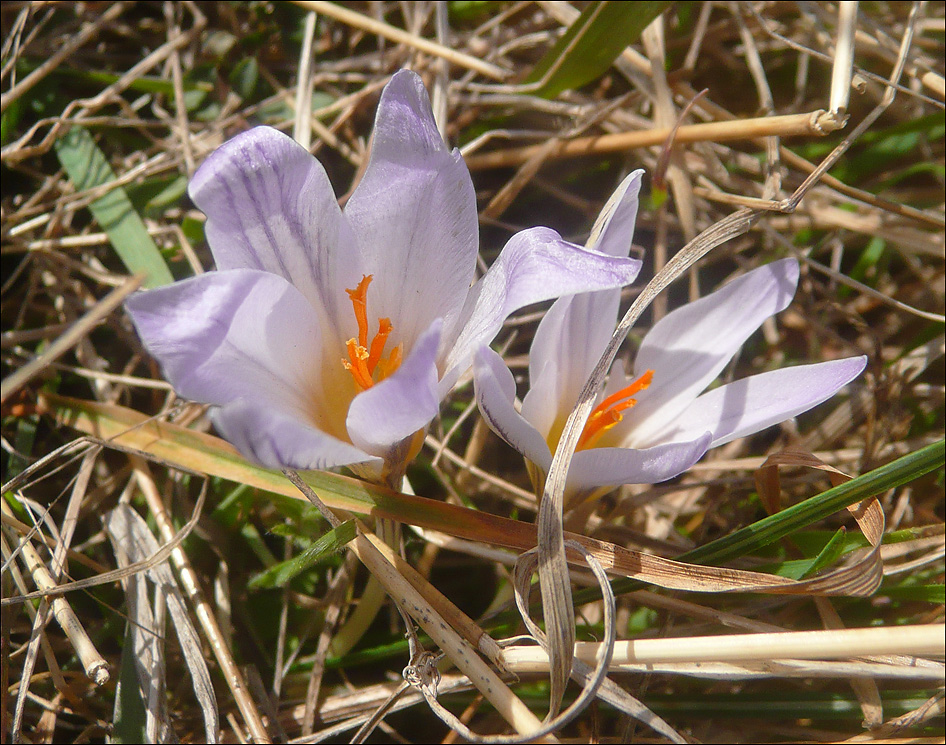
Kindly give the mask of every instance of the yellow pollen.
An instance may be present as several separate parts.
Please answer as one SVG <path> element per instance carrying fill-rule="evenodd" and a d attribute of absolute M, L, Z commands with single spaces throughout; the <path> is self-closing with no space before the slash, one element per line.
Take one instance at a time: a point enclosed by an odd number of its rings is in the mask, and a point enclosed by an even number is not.
<path fill-rule="evenodd" d="M 632 396 L 646 389 L 650 386 L 653 376 L 653 370 L 647 370 L 643 375 L 626 387 L 609 396 L 599 403 L 592 412 L 583 430 L 577 446 L 578 451 L 592 446 L 604 433 L 612 428 L 624 418 L 621 412 L 634 406 L 637 402 Z"/>
<path fill-rule="evenodd" d="M 355 289 L 345 289 L 351 300 L 358 328 L 358 339 L 352 338 L 346 342 L 347 359 L 342 358 L 342 364 L 351 374 L 355 382 L 362 391 L 375 385 L 374 373 L 378 371 L 378 381 L 382 380 L 395 371 L 402 362 L 402 345 L 395 346 L 386 359 L 382 356 L 387 340 L 394 328 L 389 318 L 379 318 L 379 330 L 369 344 L 368 338 L 367 289 L 374 276 L 365 274 Z"/>

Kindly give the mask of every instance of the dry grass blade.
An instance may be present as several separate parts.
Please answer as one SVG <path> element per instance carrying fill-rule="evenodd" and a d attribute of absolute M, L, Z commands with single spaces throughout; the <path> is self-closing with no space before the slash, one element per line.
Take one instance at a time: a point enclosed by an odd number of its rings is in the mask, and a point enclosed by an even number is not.
<path fill-rule="evenodd" d="M 99 323 L 118 308 L 125 299 L 141 285 L 142 277 L 138 276 L 129 279 L 110 293 L 64 333 L 40 355 L 21 367 L 14 373 L 4 378 L 0 387 L 0 401 L 4 401 L 42 371 L 77 344 Z"/>
<path fill-rule="evenodd" d="M 473 649 L 441 616 L 430 604 L 425 596 L 406 580 L 395 564 L 390 548 L 359 521 L 359 532 L 351 546 L 357 556 L 379 580 L 401 609 L 413 618 L 426 631 L 445 654 L 471 681 L 496 708 L 499 713 L 522 735 L 531 738 L 533 733 L 541 728 L 541 724 L 532 713 L 479 657 Z M 332 525 L 339 521 L 310 486 L 292 472 L 286 473 L 294 485 L 315 505 Z M 427 594 L 438 594 L 431 587 Z"/>
<path fill-rule="evenodd" d="M 149 622 L 151 616 L 148 587 L 144 581 L 145 577 L 155 586 L 157 603 L 159 597 L 166 605 L 186 662 L 197 702 L 203 712 L 205 742 L 216 743 L 219 726 L 216 699 L 198 635 L 189 617 L 180 588 L 166 563 L 160 563 L 132 576 L 126 587 L 130 609 L 130 634 L 134 644 L 138 679 L 148 704 L 146 710 L 151 718 L 154 711 L 164 711 L 163 695 L 164 677 L 163 653 L 164 629 Z M 130 564 L 140 562 L 157 552 L 158 545 L 143 518 L 126 505 L 120 505 L 107 516 L 106 527 L 114 548 L 123 568 Z M 162 726 L 170 727 L 170 723 L 162 721 Z M 139 647 L 145 651 L 138 653 Z M 138 616 L 140 610 L 144 615 Z"/>
<path fill-rule="evenodd" d="M 242 674 L 222 633 L 215 614 L 208 602 L 187 556 L 180 547 L 176 546 L 171 551 L 171 558 L 178 570 L 181 584 L 190 601 L 241 712 L 252 737 L 258 742 L 269 742 L 270 738 L 257 708 L 250 696 Z M 163 540 L 168 544 L 175 539 L 175 532 L 146 462 L 135 456 L 131 456 L 138 483 L 155 518 Z"/>
<path fill-rule="evenodd" d="M 617 686 L 606 677 L 612 659 L 616 641 L 616 630 L 614 624 L 614 597 L 601 564 L 576 541 L 568 541 L 568 547 L 582 555 L 598 582 L 603 594 L 605 641 L 596 646 L 596 653 L 590 658 L 572 660 L 569 675 L 582 685 L 582 692 L 563 712 L 548 716 L 545 726 L 550 733 L 573 720 L 595 697 L 599 697 L 630 716 L 647 724 L 673 742 L 686 743 L 685 739 L 645 706 Z M 532 620 L 529 612 L 531 577 L 538 567 L 538 550 L 533 550 L 523 554 L 517 562 L 514 575 L 517 605 L 522 619 L 533 638 L 539 643 L 538 649 L 548 663 L 547 636 Z M 551 671 L 551 664 L 547 664 L 544 669 Z"/>
<path fill-rule="evenodd" d="M 63 597 L 54 597 L 46 606 L 45 601 L 41 608 L 50 607 L 54 617 L 68 637 L 88 676 L 97 685 L 103 685 L 110 679 L 108 663 L 97 650 L 88 633 L 68 602 Z M 17 551 L 22 557 L 35 583 L 40 589 L 35 595 L 41 597 L 59 592 L 60 584 L 49 571 L 39 554 L 25 538 L 17 547 Z M 5 545 L 4 562 L 7 565 L 14 555 L 14 550 L 8 550 Z M 10 516 L 8 505 L 4 502 L 0 504 L 5 515 Z M 5 603 L 9 600 L 4 598 Z"/>
<path fill-rule="evenodd" d="M 78 34 L 70 38 L 69 42 L 31 73 L 23 78 L 0 97 L 0 112 L 6 111 L 6 109 L 53 71 L 80 48 L 93 38 L 104 28 L 114 23 L 117 18 L 127 9 L 127 3 L 119 2 L 114 4 L 92 23 L 87 26 Z"/>
<path fill-rule="evenodd" d="M 566 422 L 546 480 L 537 524 L 538 532 L 540 584 L 551 659 L 552 699 L 562 694 L 570 672 L 575 638 L 573 614 L 565 551 L 562 515 L 568 467 L 599 390 L 620 346 L 630 329 L 650 302 L 674 280 L 715 247 L 748 230 L 759 215 L 749 210 L 742 210 L 721 221 L 702 233 L 679 252 L 644 289 L 626 313 L 580 394 L 579 401 Z"/>
<path fill-rule="evenodd" d="M 494 80 L 503 80 L 510 74 L 505 70 L 475 57 L 458 52 L 451 48 L 409 33 L 403 30 L 347 9 L 334 3 L 317 0 L 292 0 L 298 5 L 383 37 L 444 59 L 454 64 L 479 73 Z"/>

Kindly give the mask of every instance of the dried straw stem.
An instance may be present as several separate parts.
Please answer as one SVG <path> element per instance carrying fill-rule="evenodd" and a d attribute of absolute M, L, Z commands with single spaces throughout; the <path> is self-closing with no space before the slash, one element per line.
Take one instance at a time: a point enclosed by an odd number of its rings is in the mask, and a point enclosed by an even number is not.
<path fill-rule="evenodd" d="M 510 75 L 507 71 L 492 64 L 382 22 L 348 9 L 337 4 L 320 0 L 293 0 L 297 5 L 333 18 L 341 22 L 434 56 L 442 58 L 453 64 L 473 71 L 495 80 L 504 80 Z"/>
<path fill-rule="evenodd" d="M 840 128 L 838 120 L 823 109 L 806 113 L 687 125 L 677 127 L 674 139 L 676 143 L 709 141 L 718 142 L 752 139 L 769 136 L 823 136 Z M 615 133 L 577 138 L 563 142 L 547 154 L 548 159 L 598 155 L 663 144 L 673 131 L 669 126 L 645 131 Z M 518 166 L 527 161 L 545 148 L 544 144 L 499 150 L 483 154 L 467 156 L 466 162 L 471 171 Z"/>
<path fill-rule="evenodd" d="M 109 679 L 108 663 L 99 653 L 67 600 L 60 595 L 49 601 L 52 612 L 72 645 L 89 679 L 100 686 L 106 683 Z M 29 541 L 25 540 L 20 545 L 19 550 L 27 567 L 30 572 L 37 587 L 44 592 L 52 593 L 57 590 L 58 584 L 38 553 Z M 0 506 L 5 517 L 13 517 L 12 512 L 6 501 L 1 501 Z"/>
<path fill-rule="evenodd" d="M 228 646 L 215 615 L 200 586 L 198 578 L 183 550 L 178 545 L 171 553 L 172 560 L 177 568 L 181 584 L 188 596 L 220 667 L 254 742 L 263 743 L 271 742 L 259 712 L 251 697 L 245 680 Z M 140 488 L 146 499 L 164 541 L 169 542 L 175 539 L 175 531 L 153 479 L 146 461 L 138 456 L 130 456 Z"/>
<path fill-rule="evenodd" d="M 724 661 L 824 660 L 885 655 L 929 656 L 942 658 L 946 653 L 946 626 L 941 624 L 835 629 L 795 632 L 738 634 L 675 638 L 620 640 L 615 643 L 612 665 Z M 520 666 L 544 661 L 547 670 L 547 655 L 540 647 L 509 647 L 504 652 L 504 659 L 513 670 L 521 670 Z M 575 646 L 575 657 L 593 665 L 601 645 L 593 642 L 578 642 Z"/>

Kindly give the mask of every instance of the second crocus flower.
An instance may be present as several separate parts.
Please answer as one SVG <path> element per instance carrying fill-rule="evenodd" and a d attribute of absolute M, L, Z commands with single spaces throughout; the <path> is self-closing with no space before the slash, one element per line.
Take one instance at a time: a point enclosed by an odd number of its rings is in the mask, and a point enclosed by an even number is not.
<path fill-rule="evenodd" d="M 603 487 L 629 483 L 656 483 L 677 476 L 698 461 L 707 450 L 796 416 L 831 397 L 863 371 L 867 358 L 862 356 L 775 370 L 707 390 L 745 341 L 768 318 L 787 307 L 795 293 L 799 272 L 796 260 L 786 259 L 767 264 L 734 280 L 717 291 L 666 315 L 644 337 L 630 373 L 618 359 L 583 431 L 568 472 L 567 495 L 573 500 Z M 479 408 L 490 427 L 529 461 L 537 487 L 544 481 L 565 422 L 577 402 L 581 390 L 616 326 L 620 290 L 607 290 L 557 300 L 538 326 L 529 357 L 530 386 L 519 411 L 515 406 L 515 380 L 500 356 L 485 346 L 478 352 L 475 364 L 476 395 Z M 589 247 L 617 256 L 628 254 L 637 210 L 641 173 L 636 171 L 621 185 L 593 231 Z"/>

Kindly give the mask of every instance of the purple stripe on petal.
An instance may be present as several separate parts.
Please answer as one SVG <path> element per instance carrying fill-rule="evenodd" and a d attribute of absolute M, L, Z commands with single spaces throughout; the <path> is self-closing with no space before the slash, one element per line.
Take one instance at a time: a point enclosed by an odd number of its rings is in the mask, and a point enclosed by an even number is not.
<path fill-rule="evenodd" d="M 207 214 L 206 235 L 219 269 L 252 268 L 277 274 L 296 286 L 320 312 L 324 310 L 327 328 L 335 328 L 348 314 L 344 289 L 355 285 L 360 278 L 362 270 L 355 238 L 337 203 L 334 192 L 320 163 L 289 136 L 269 127 L 256 127 L 226 142 L 205 161 L 193 178 L 189 190 L 194 202 Z"/>
<path fill-rule="evenodd" d="M 468 170 L 458 152 L 449 152 L 436 126 L 424 84 L 414 72 L 400 70 L 383 90 L 377 113 L 369 163 L 363 177 L 346 205 L 345 214 L 357 235 L 365 263 L 365 272 L 375 276 L 371 289 L 374 315 L 393 319 L 400 339 L 416 340 L 436 317 L 447 319 L 458 314 L 473 277 L 478 246 L 478 221 L 474 188 Z"/>

